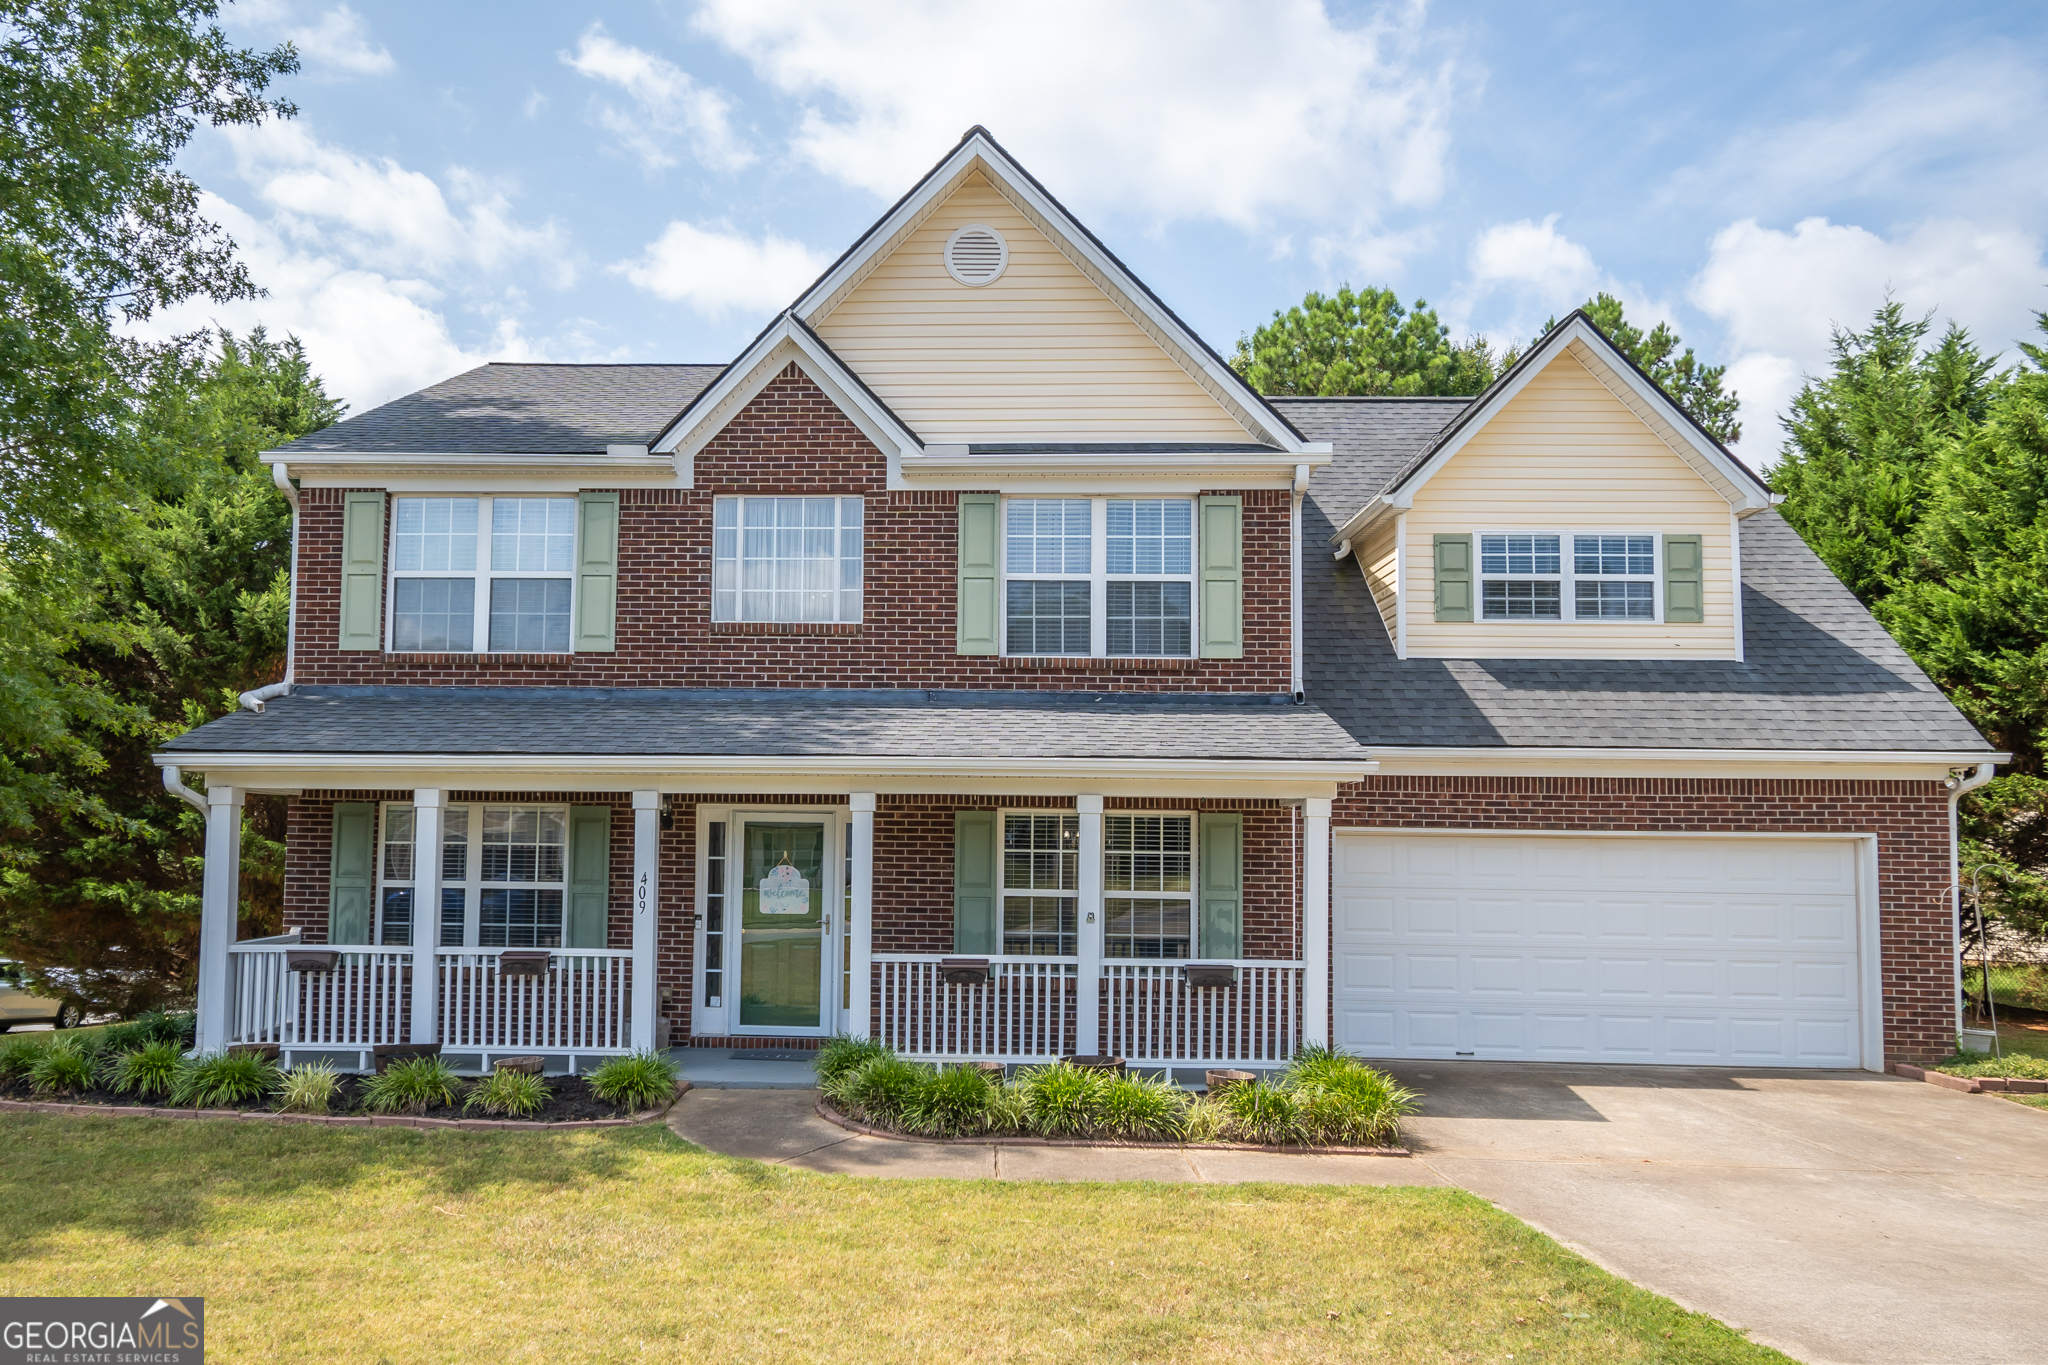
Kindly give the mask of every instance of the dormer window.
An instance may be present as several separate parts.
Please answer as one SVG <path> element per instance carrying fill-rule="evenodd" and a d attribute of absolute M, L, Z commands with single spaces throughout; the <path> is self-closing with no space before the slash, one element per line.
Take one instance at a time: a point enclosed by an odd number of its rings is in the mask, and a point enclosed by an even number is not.
<path fill-rule="evenodd" d="M 1484 621 L 1513 622 L 1578 621 L 1659 621 L 1658 536 L 1652 533 L 1510 531 L 1477 533 L 1480 618 Z"/>

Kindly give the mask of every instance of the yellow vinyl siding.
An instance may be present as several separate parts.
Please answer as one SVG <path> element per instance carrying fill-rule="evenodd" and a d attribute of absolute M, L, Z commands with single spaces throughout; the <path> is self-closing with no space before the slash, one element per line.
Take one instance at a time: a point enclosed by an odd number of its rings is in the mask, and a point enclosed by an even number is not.
<path fill-rule="evenodd" d="M 1729 503 L 1569 353 L 1556 356 L 1417 492 L 1408 519 L 1405 605 L 1409 658 L 1734 658 L 1737 651 Z M 1629 530 L 1703 537 L 1705 621 L 1699 625 L 1575 621 L 1553 623 L 1435 622 L 1432 536 L 1491 530 Z M 1475 545 L 1475 618 L 1479 592 Z"/>
<path fill-rule="evenodd" d="M 1229 413 L 977 172 L 813 326 L 846 363 L 928 443 L 1127 440 L 1244 442 L 1253 439 Z M 991 225 L 1007 239 L 1009 261 L 1001 278 L 981 288 L 962 287 L 946 272 L 941 253 L 950 234 L 968 222 Z"/>
<path fill-rule="evenodd" d="M 1395 516 L 1387 516 L 1367 531 L 1363 541 L 1353 548 L 1357 561 L 1378 606 L 1390 641 L 1397 641 L 1396 613 L 1397 609 L 1396 582 L 1397 524 Z"/>

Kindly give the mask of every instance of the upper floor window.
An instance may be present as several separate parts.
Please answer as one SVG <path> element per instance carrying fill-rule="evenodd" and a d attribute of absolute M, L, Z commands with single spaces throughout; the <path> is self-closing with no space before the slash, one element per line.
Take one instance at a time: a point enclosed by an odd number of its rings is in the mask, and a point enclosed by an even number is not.
<path fill-rule="evenodd" d="M 480 639 L 488 651 L 566 653 L 571 649 L 572 578 L 576 551 L 577 498 L 484 496 L 480 497 L 398 497 L 393 508 L 389 639 L 398 652 L 476 652 Z"/>
<path fill-rule="evenodd" d="M 714 503 L 713 621 L 856 623 L 862 619 L 863 553 L 863 503 L 860 497 L 719 497 Z"/>
<path fill-rule="evenodd" d="M 1478 534 L 1481 620 L 1493 621 L 1632 620 L 1653 622 L 1659 619 L 1657 535 L 1647 533 L 1483 532 Z"/>
<path fill-rule="evenodd" d="M 1107 656 L 1190 656 L 1193 630 L 1194 508 L 1190 499 L 1010 499 L 1005 504 L 1003 524 L 1004 652 L 1013 655 Z"/>

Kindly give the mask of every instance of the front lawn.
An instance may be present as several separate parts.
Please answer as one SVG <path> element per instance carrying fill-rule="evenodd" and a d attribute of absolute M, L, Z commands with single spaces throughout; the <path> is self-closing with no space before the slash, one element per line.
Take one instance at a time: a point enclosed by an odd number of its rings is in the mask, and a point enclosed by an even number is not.
<path fill-rule="evenodd" d="M 832 1178 L 706 1154 L 657 1127 L 568 1134 L 278 1127 L 251 1122 L 118 1119 L 0 1114 L 0 1254 L 11 1295 L 203 1294 L 217 1357 L 357 1360 L 640 1359 L 763 1361 L 1249 1361 L 1784 1362 L 1784 1357 L 1602 1271 L 1464 1191 L 1421 1188 L 1020 1184 Z"/>

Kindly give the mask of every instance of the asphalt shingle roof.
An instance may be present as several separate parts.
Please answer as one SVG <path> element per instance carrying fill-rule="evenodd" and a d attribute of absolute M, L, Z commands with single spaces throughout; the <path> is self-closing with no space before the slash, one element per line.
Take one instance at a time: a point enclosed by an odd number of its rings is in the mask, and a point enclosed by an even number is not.
<path fill-rule="evenodd" d="M 307 686 L 267 703 L 262 715 L 242 710 L 188 732 L 164 746 L 169 753 L 192 753 L 723 755 L 1165 759 L 1361 761 L 1367 756 L 1329 716 L 1282 696 L 1005 691 L 734 689 L 625 689 Z"/>
<path fill-rule="evenodd" d="M 1465 407 L 1465 399 L 1275 399 L 1307 438 L 1333 442 L 1335 463 L 1314 473 L 1304 508 L 1304 664 L 1308 696 L 1364 745 L 1474 747 L 1508 746 L 1990 752 L 1989 746 L 1774 510 L 1742 522 L 1745 661 L 1398 660 L 1355 557 L 1334 561 L 1325 547 L 1329 537 Z"/>
<path fill-rule="evenodd" d="M 726 367 L 716 364 L 652 364 L 596 365 L 491 363 L 471 370 L 299 439 L 284 449 L 299 452 L 537 454 L 602 453 L 611 444 L 646 445 Z"/>

